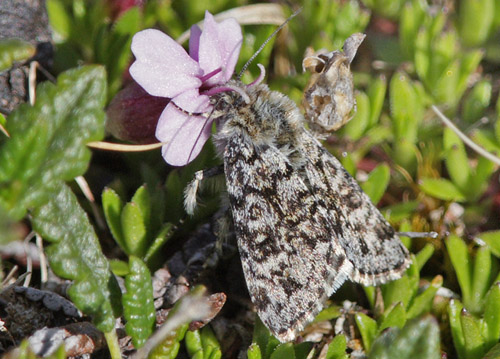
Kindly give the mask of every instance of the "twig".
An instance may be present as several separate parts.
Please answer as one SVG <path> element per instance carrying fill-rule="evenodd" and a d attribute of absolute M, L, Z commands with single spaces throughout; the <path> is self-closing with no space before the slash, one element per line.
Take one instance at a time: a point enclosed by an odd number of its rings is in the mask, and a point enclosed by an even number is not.
<path fill-rule="evenodd" d="M 14 276 L 18 270 L 19 269 L 18 265 L 14 265 L 8 274 L 5 278 L 0 285 L 0 289 L 8 285 L 8 283 Z"/>
<path fill-rule="evenodd" d="M 95 219 L 100 229 L 106 229 L 106 224 L 100 213 L 98 208 L 95 202 L 95 199 L 91 190 L 86 180 L 83 176 L 76 176 L 75 180 L 82 192 L 89 202 Z"/>
<path fill-rule="evenodd" d="M 278 25 L 282 24 L 285 19 L 283 12 L 282 5 L 278 4 L 254 4 L 252 5 L 243 6 L 235 8 L 216 14 L 214 17 L 217 22 L 223 21 L 224 19 L 233 18 L 237 20 L 240 25 L 256 25 L 261 24 Z M 188 40 L 190 36 L 190 30 L 186 30 L 176 41 L 181 44 Z M 203 29 L 203 21 L 199 21 L 196 25 Z"/>
<path fill-rule="evenodd" d="M 146 145 L 135 145 L 119 144 L 107 142 L 100 141 L 96 141 L 87 143 L 87 147 L 88 146 L 95 149 L 122 152 L 139 152 L 153 150 L 161 147 L 167 143 L 162 142 Z"/>
<path fill-rule="evenodd" d="M 463 142 L 473 150 L 482 156 L 488 159 L 496 164 L 500 166 L 500 158 L 492 154 L 474 142 L 458 129 L 439 109 L 434 105 L 431 108 L 441 120 L 447 126 L 456 133 Z"/>
<path fill-rule="evenodd" d="M 146 359 L 152 350 L 157 346 L 176 329 L 182 325 L 190 322 L 194 320 L 199 320 L 205 317 L 210 312 L 210 308 L 207 299 L 204 295 L 204 291 L 198 291 L 198 293 L 191 293 L 183 297 L 178 304 L 177 309 L 173 308 L 174 313 L 169 313 L 167 320 L 146 342 L 142 348 L 138 349 L 136 353 L 130 357 L 132 359 Z"/>
<path fill-rule="evenodd" d="M 44 252 L 43 243 L 42 237 L 37 233 L 35 234 L 36 240 L 36 244 L 38 248 L 39 252 L 41 278 L 41 280 L 42 285 L 45 285 L 48 280 L 48 267 L 46 257 Z"/>
<path fill-rule="evenodd" d="M 33 61 L 30 63 L 29 70 L 29 77 L 28 75 L 29 83 L 29 87 L 28 85 L 29 91 L 29 102 L 32 107 L 35 103 L 36 99 L 36 74 L 38 63 L 37 61 Z"/>
<path fill-rule="evenodd" d="M 30 257 L 29 253 L 28 244 L 31 240 L 37 234 L 33 231 L 24 239 L 23 244 L 23 246 L 26 256 L 27 267 L 26 270 L 27 275 L 23 284 L 24 287 L 28 287 L 30 283 L 31 280 L 33 267 L 31 255 Z"/>

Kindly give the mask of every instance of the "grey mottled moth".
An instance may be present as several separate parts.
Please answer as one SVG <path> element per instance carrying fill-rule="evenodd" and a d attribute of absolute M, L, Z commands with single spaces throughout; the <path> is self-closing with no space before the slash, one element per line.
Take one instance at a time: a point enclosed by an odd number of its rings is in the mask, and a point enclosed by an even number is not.
<path fill-rule="evenodd" d="M 227 85 L 240 90 L 221 93 L 213 96 L 214 111 L 212 115 L 219 126 L 215 142 L 219 154 L 222 158 L 232 217 L 245 277 L 251 298 L 262 321 L 281 342 L 292 341 L 323 307 L 326 300 L 344 281 L 349 280 L 365 285 L 376 285 L 399 278 L 410 263 L 408 252 L 393 229 L 354 180 L 335 157 L 326 150 L 312 133 L 304 126 L 305 120 L 295 103 L 283 94 L 273 91 L 263 84 L 245 85 L 238 81 L 231 81 Z M 345 52 L 337 51 L 305 61 L 305 66 L 314 68 L 317 75 L 306 93 L 306 111 L 311 127 L 327 131 L 338 128 L 350 118 L 354 102 L 350 64 L 364 35 L 356 34 L 346 41 Z M 186 190 L 186 207 L 192 211 L 201 174 Z"/>

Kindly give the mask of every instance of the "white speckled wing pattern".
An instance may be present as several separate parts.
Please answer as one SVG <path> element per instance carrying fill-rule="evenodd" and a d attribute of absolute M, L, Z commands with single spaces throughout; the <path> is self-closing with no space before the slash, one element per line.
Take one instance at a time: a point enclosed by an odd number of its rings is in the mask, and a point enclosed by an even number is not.
<path fill-rule="evenodd" d="M 307 163 L 305 167 L 305 174 L 312 190 L 329 213 L 329 218 L 334 219 L 334 237 L 346 253 L 347 258 L 353 265 L 354 269 L 352 275 L 349 279 L 364 285 L 378 285 L 394 279 L 399 279 L 410 263 L 409 254 L 392 227 L 373 204 L 369 198 L 336 158 L 323 147 L 309 132 L 305 131 L 302 139 L 303 151 L 308 154 Z"/>
<path fill-rule="evenodd" d="M 293 340 L 304 325 L 311 321 L 322 308 L 325 300 L 351 275 L 352 267 L 343 250 L 332 236 L 333 230 L 330 215 L 326 209 L 317 203 L 315 198 L 288 160 L 275 146 L 257 146 L 240 134 L 232 137 L 227 144 L 224 156 L 227 185 L 243 268 L 249 292 L 263 322 L 281 342 Z"/>

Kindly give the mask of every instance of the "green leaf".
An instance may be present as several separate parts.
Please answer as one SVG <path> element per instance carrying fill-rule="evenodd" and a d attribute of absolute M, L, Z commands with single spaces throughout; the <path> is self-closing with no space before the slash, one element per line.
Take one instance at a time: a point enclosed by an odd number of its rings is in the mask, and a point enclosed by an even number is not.
<path fill-rule="evenodd" d="M 462 359 L 466 359 L 466 355 L 464 335 L 462 326 L 461 321 L 461 312 L 463 308 L 462 304 L 459 300 L 453 299 L 449 301 L 448 310 L 448 314 L 450 325 L 454 346 L 458 354 L 458 357 Z"/>
<path fill-rule="evenodd" d="M 373 203 L 378 203 L 382 197 L 389 183 L 390 177 L 390 170 L 388 165 L 384 164 L 379 164 L 370 174 L 368 180 L 364 182 L 361 186 L 365 193 L 369 196 Z"/>
<path fill-rule="evenodd" d="M 406 202 L 401 202 L 391 206 L 385 207 L 384 214 L 387 219 L 391 222 L 399 222 L 410 217 L 411 215 L 418 207 L 420 205 L 418 201 L 408 201 Z"/>
<path fill-rule="evenodd" d="M 419 320 L 410 320 L 402 329 L 396 328 L 391 329 L 385 332 L 373 343 L 373 347 L 368 357 L 370 359 L 441 359 L 439 326 L 435 319 L 430 316 L 427 316 Z"/>
<path fill-rule="evenodd" d="M 407 1 L 404 5 L 400 14 L 399 29 L 399 34 L 400 46 L 407 58 L 413 60 L 415 52 L 415 46 L 417 34 L 422 24 L 428 4 L 420 1 Z"/>
<path fill-rule="evenodd" d="M 364 291 L 367 299 L 370 305 L 370 309 L 371 307 L 373 309 L 375 305 L 376 293 L 376 287 L 372 286 L 363 286 Z"/>
<path fill-rule="evenodd" d="M 201 330 L 201 338 L 203 347 L 206 354 L 204 359 L 220 359 L 222 354 L 221 355 L 220 345 L 215 336 L 215 335 L 209 326 L 204 326 Z"/>
<path fill-rule="evenodd" d="M 452 234 L 445 242 L 447 250 L 456 273 L 457 279 L 461 289 L 464 300 L 468 300 L 471 296 L 472 290 L 472 285 L 471 281 L 472 273 L 472 265 L 469 253 L 465 242 L 460 238 Z"/>
<path fill-rule="evenodd" d="M 478 129 L 474 132 L 473 139 L 475 142 L 481 145 L 488 151 L 492 152 L 496 154 L 500 153 L 500 145 L 498 142 L 497 138 L 500 138 L 500 120 L 495 121 L 495 133 L 489 129 L 482 130 Z"/>
<path fill-rule="evenodd" d="M 497 343 L 500 337 L 500 283 L 495 283 L 491 288 L 488 294 L 485 302 L 484 319 L 487 326 L 485 342 L 485 347 L 490 348 Z"/>
<path fill-rule="evenodd" d="M 151 205 L 151 201 L 149 193 L 146 187 L 144 186 L 139 187 L 132 198 L 131 202 L 135 203 L 139 207 L 143 220 L 144 226 L 148 229 L 150 221 Z"/>
<path fill-rule="evenodd" d="M 477 68 L 482 59 L 484 55 L 484 51 L 480 49 L 468 52 L 467 52 L 461 56 L 461 60 L 459 72 L 460 75 L 456 91 L 457 95 L 460 96 L 464 93 L 468 86 L 469 78 Z"/>
<path fill-rule="evenodd" d="M 185 337 L 185 342 L 187 351 L 190 357 L 193 358 L 198 353 L 203 353 L 203 348 L 201 339 L 201 335 L 199 330 L 194 330 L 196 331 L 187 331 Z M 203 358 L 203 354 L 199 354 L 196 358 L 201 357 L 199 358 Z"/>
<path fill-rule="evenodd" d="M 377 333 L 377 324 L 375 320 L 362 313 L 355 313 L 355 320 L 362 337 L 364 347 L 366 351 L 369 351 Z"/>
<path fill-rule="evenodd" d="M 468 198 L 470 201 L 477 200 L 484 192 L 488 188 L 490 178 L 493 173 L 496 169 L 496 165 L 490 160 L 482 156 L 478 158 L 477 163 L 475 170 L 475 174 L 469 178 L 469 182 L 467 192 Z"/>
<path fill-rule="evenodd" d="M 449 201 L 456 201 L 460 202 L 465 200 L 464 196 L 458 188 L 451 182 L 445 179 L 441 178 L 437 179 L 431 178 L 422 178 L 420 182 L 419 186 L 422 191 L 429 195 L 442 200 Z"/>
<path fill-rule="evenodd" d="M 465 349 L 465 358 L 470 359 L 480 359 L 485 354 L 484 341 L 483 337 L 482 337 L 478 320 L 470 314 L 464 308 L 461 312 L 460 318 L 463 330 Z"/>
<path fill-rule="evenodd" d="M 128 263 L 121 260 L 110 260 L 109 262 L 112 271 L 115 275 L 124 277 L 125 276 L 129 273 L 129 267 Z"/>
<path fill-rule="evenodd" d="M 419 153 L 418 149 L 414 143 L 409 141 L 404 138 L 399 138 L 394 143 L 394 147 L 392 151 L 392 155 L 396 163 L 406 169 L 411 175 L 415 174 L 417 167 L 417 154 Z"/>
<path fill-rule="evenodd" d="M 432 281 L 429 287 L 422 293 L 415 298 L 412 303 L 408 309 L 407 314 L 408 318 L 414 318 L 423 314 L 430 311 L 432 304 L 433 300 L 438 289 L 442 286 L 443 280 L 442 276 L 438 275 Z"/>
<path fill-rule="evenodd" d="M 139 206 L 133 202 L 128 202 L 123 208 L 121 216 L 121 223 L 124 239 L 126 246 L 126 253 L 130 255 L 135 255 L 139 257 L 143 257 L 147 244 L 146 229 L 142 212 Z"/>
<path fill-rule="evenodd" d="M 148 359 L 176 359 L 180 348 L 180 342 L 184 337 L 187 330 L 190 324 L 184 324 L 174 331 L 166 338 L 149 354 Z"/>
<path fill-rule="evenodd" d="M 432 244 L 428 243 L 416 254 L 416 263 L 418 267 L 418 268 L 419 273 L 430 258 L 434 252 L 434 247 Z"/>
<path fill-rule="evenodd" d="M 494 17 L 495 11 L 495 0 L 463 0 L 459 1 L 460 7 L 458 12 L 459 16 L 458 23 L 458 29 L 463 43 L 467 46 L 478 46 L 485 42 L 490 32 Z"/>
<path fill-rule="evenodd" d="M 260 348 L 258 344 L 254 343 L 252 343 L 248 349 L 247 352 L 247 358 L 250 359 L 262 359 L 262 356 Z"/>
<path fill-rule="evenodd" d="M 47 5 L 47 10 L 51 27 L 62 39 L 66 39 L 69 35 L 71 30 L 72 24 L 72 20 L 67 12 L 62 0 L 47 0 L 46 7 Z"/>
<path fill-rule="evenodd" d="M 444 30 L 432 35 L 433 39 L 431 46 L 431 62 L 432 64 L 427 75 L 427 84 L 433 84 L 434 88 L 429 88 L 434 96 L 438 99 L 446 100 L 448 95 L 450 96 L 447 101 L 454 101 L 453 96 L 455 95 L 454 88 L 449 88 L 450 85 L 458 82 L 458 71 L 449 72 L 459 67 L 459 59 L 457 55 L 458 41 L 456 32 L 451 30 L 443 29 Z M 453 91 L 448 94 L 442 92 L 448 88 Z"/>
<path fill-rule="evenodd" d="M 206 359 L 220 359 L 221 355 L 220 346 L 212 331 L 209 326 L 205 326 L 200 330 L 192 331 L 188 331 L 185 336 L 186 348 L 190 356 L 195 359 L 201 358 Z"/>
<path fill-rule="evenodd" d="M 459 100 L 462 93 L 458 86 L 458 82 L 460 78 L 460 62 L 461 61 L 457 60 L 450 63 L 448 67 L 442 72 L 440 77 L 435 81 L 435 86 L 432 91 L 434 96 L 439 103 L 445 103 L 450 105 L 455 106 Z"/>
<path fill-rule="evenodd" d="M 102 252 L 98 240 L 85 212 L 81 208 L 75 196 L 65 184 L 61 184 L 55 190 L 46 204 L 37 208 L 33 212 L 33 228 L 45 239 L 53 243 L 46 250 L 52 270 L 60 277 L 74 281 L 69 290 L 70 298 L 83 313 L 92 317 L 93 321 L 100 330 L 108 332 L 114 328 L 115 320 L 121 313 L 121 293 L 118 284 L 109 267 L 108 261 Z"/>
<path fill-rule="evenodd" d="M 335 336 L 331 342 L 329 343 L 327 352 L 326 357 L 326 359 L 348 359 L 348 357 L 346 353 L 347 344 L 346 337 L 342 334 L 338 334 L 340 335 Z"/>
<path fill-rule="evenodd" d="M 295 352 L 292 343 L 285 343 L 287 344 L 282 344 L 277 347 L 272 354 L 271 353 L 270 359 L 295 359 Z"/>
<path fill-rule="evenodd" d="M 399 228 L 399 232 L 411 232 L 412 230 L 412 226 L 408 219 L 405 219 L 400 222 Z M 411 238 L 402 235 L 400 236 L 399 236 L 401 241 L 406 248 L 410 248 L 411 246 Z M 417 260 L 413 263 L 418 264 Z M 416 259 L 411 259 L 414 260 Z"/>
<path fill-rule="evenodd" d="M 423 116 L 423 109 L 420 100 L 415 91 L 412 84 L 407 75 L 401 72 L 397 72 L 391 77 L 389 94 L 391 118 L 393 119 L 393 126 L 396 139 L 404 139 L 410 143 L 415 143 L 417 136 L 418 126 Z"/>
<path fill-rule="evenodd" d="M 357 140 L 363 135 L 369 124 L 370 116 L 370 105 L 368 96 L 362 92 L 357 92 L 355 97 L 356 99 L 356 113 L 352 119 L 345 125 L 343 130 L 346 136 L 347 136 L 354 140 Z"/>
<path fill-rule="evenodd" d="M 266 358 L 270 358 L 271 356 L 274 352 L 281 344 L 278 339 L 273 336 L 270 336 L 268 341 L 267 344 L 265 356 Z"/>
<path fill-rule="evenodd" d="M 330 305 L 322 310 L 315 318 L 314 321 L 317 322 L 323 321 L 330 320 L 337 318 L 341 315 L 341 308 L 337 306 L 333 305 Z"/>
<path fill-rule="evenodd" d="M 154 303 L 151 275 L 148 268 L 142 260 L 134 256 L 129 256 L 129 273 L 125 278 L 125 286 L 127 291 L 122 298 L 124 312 L 124 316 L 127 321 L 125 327 L 127 334 L 131 336 L 135 349 L 142 347 L 153 331 L 156 321 L 156 313 Z"/>
<path fill-rule="evenodd" d="M 382 291 L 384 300 L 384 304 L 386 308 L 391 306 L 396 303 L 402 302 L 405 308 L 407 307 L 413 294 L 410 281 L 408 276 L 404 275 L 403 277 L 398 280 L 387 283 L 382 286 Z"/>
<path fill-rule="evenodd" d="M 267 351 L 268 345 L 270 341 L 271 337 L 269 330 L 265 326 L 257 315 L 255 315 L 255 321 L 253 333 L 253 342 L 261 348 L 262 358 L 268 358 Z"/>
<path fill-rule="evenodd" d="M 402 328 L 406 324 L 407 316 L 405 308 L 402 302 L 397 302 L 392 305 L 384 314 L 381 322 L 378 329 L 378 333 L 380 333 L 387 328 L 394 327 Z"/>
<path fill-rule="evenodd" d="M 127 68 L 132 57 L 130 47 L 133 34 L 141 30 L 142 18 L 142 13 L 139 7 L 132 7 L 122 14 L 111 29 L 111 32 L 105 32 L 100 46 L 96 51 L 96 60 L 105 65 L 108 71 L 109 87 L 110 98 L 121 88 L 122 80 L 122 75 Z"/>
<path fill-rule="evenodd" d="M 476 83 L 472 90 L 468 95 L 464 102 L 463 107 L 463 112 L 462 119 L 468 123 L 472 123 L 478 120 L 483 116 L 485 111 L 488 107 L 490 103 L 491 99 L 492 86 L 490 81 L 486 80 L 481 80 L 477 83 Z"/>
<path fill-rule="evenodd" d="M 471 175 L 471 171 L 469 162 L 463 142 L 460 139 L 450 128 L 444 128 L 443 144 L 445 152 L 445 162 L 447 169 L 454 184 L 461 190 L 466 191 L 468 182 Z"/>
<path fill-rule="evenodd" d="M 120 359 L 121 357 L 121 351 L 116 330 L 116 328 L 113 328 L 112 330 L 106 333 L 104 333 L 104 337 L 106 341 L 107 346 L 111 359 Z"/>
<path fill-rule="evenodd" d="M 371 83 L 367 91 L 368 96 L 370 101 L 370 115 L 368 127 L 372 127 L 378 123 L 383 106 L 387 88 L 387 82 L 386 77 L 382 75 L 378 77 L 373 81 Z"/>
<path fill-rule="evenodd" d="M 170 223 L 166 223 L 156 236 L 153 241 L 148 247 L 146 254 L 144 256 L 144 260 L 149 266 L 153 262 L 157 256 L 163 254 L 159 251 L 163 246 L 172 236 L 174 232 L 174 226 Z"/>
<path fill-rule="evenodd" d="M 489 247 L 491 251 L 496 257 L 500 257 L 500 230 L 493 230 L 495 231 L 490 231 L 481 233 L 478 237 L 485 242 Z"/>
<path fill-rule="evenodd" d="M 315 353 L 315 349 L 313 347 L 313 343 L 311 342 L 301 342 L 303 343 L 294 344 L 294 348 L 295 356 L 298 359 L 306 359 L 311 358 L 314 353 Z"/>
<path fill-rule="evenodd" d="M 432 42 L 432 40 L 428 30 L 425 26 L 418 29 L 415 35 L 415 43 L 412 49 L 414 52 L 414 58 L 415 68 L 416 72 L 421 80 L 427 85 L 429 81 L 427 76 L 431 65 L 430 61 L 431 55 L 429 46 Z M 439 17 L 443 19 L 443 16 Z"/>
<path fill-rule="evenodd" d="M 488 352 L 483 358 L 484 359 L 499 359 L 500 357 L 500 343 L 498 344 L 497 344 L 490 350 Z"/>
<path fill-rule="evenodd" d="M 22 62 L 26 61 L 30 58 L 35 55 L 36 51 L 36 47 L 28 42 L 18 39 L 7 38 L 7 39 L 0 40 L 0 72 L 8 69 L 12 67 L 15 62 Z"/>
<path fill-rule="evenodd" d="M 354 160 L 352 155 L 349 153 L 345 154 L 347 155 L 341 157 L 340 160 L 342 164 L 342 165 L 348 172 L 351 176 L 355 177 L 356 171 L 356 164 Z"/>
<path fill-rule="evenodd" d="M 414 254 L 410 254 L 410 258 L 412 262 L 410 266 L 407 270 L 405 274 L 408 278 L 408 281 L 411 293 L 411 297 L 415 296 L 419 289 L 420 275 L 418 268 L 418 266 L 415 262 L 415 258 Z"/>
<path fill-rule="evenodd" d="M 114 239 L 125 252 L 127 252 L 127 246 L 124 240 L 122 231 L 121 222 L 121 214 L 123 207 L 123 202 L 113 189 L 109 188 L 105 188 L 102 195 L 102 204 L 104 213 L 106 220 Z"/>
<path fill-rule="evenodd" d="M 193 320 L 199 320 L 198 314 L 194 314 L 195 309 L 193 306 L 206 300 L 207 298 L 203 299 L 205 288 L 201 286 L 196 286 L 191 291 L 176 302 L 174 306 L 169 312 L 165 322 L 166 323 L 170 322 L 175 323 L 175 329 L 165 339 L 153 352 L 150 356 L 152 358 L 162 359 L 167 358 L 176 358 L 179 347 L 179 341 L 183 339 L 189 324 Z M 166 357 L 162 356 L 162 353 L 166 353 Z M 204 354 L 200 352 L 201 355 Z"/>
<path fill-rule="evenodd" d="M 59 75 L 57 85 L 46 82 L 37 87 L 37 101 L 33 107 L 26 104 L 21 105 L 8 118 L 7 129 L 11 136 L 0 149 L 0 205 L 15 218 L 22 218 L 28 208 L 39 206 L 49 200 L 51 194 L 46 190 L 60 180 L 70 180 L 86 171 L 91 154 L 90 150 L 85 146 L 87 142 L 99 140 L 103 138 L 105 114 L 103 110 L 106 90 L 105 73 L 101 66 L 85 66 Z"/>
<path fill-rule="evenodd" d="M 471 302 L 464 302 L 469 310 L 474 313 L 478 313 L 482 312 L 485 297 L 491 283 L 491 278 L 493 270 L 492 267 L 491 252 L 487 246 L 484 246 L 477 249 L 474 261 L 471 282 L 472 283 L 471 290 Z"/>

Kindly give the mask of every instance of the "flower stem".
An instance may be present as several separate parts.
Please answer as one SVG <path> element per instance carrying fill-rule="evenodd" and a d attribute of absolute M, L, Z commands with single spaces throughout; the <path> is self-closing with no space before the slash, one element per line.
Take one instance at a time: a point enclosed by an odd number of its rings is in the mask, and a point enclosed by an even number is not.
<path fill-rule="evenodd" d="M 121 359 L 121 353 L 115 328 L 111 331 L 104 334 L 106 341 L 107 342 L 109 351 L 112 359 Z"/>

